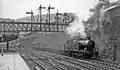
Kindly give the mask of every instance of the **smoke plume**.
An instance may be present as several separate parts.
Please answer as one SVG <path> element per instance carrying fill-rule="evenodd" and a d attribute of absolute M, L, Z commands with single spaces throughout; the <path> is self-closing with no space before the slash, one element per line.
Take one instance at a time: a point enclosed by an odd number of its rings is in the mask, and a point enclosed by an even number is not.
<path fill-rule="evenodd" d="M 83 20 L 87 20 L 89 18 L 89 14 L 84 13 L 86 14 L 84 15 L 83 13 L 77 13 L 76 16 L 77 16 L 76 20 L 75 20 L 71 23 L 70 24 L 70 25 L 67 29 L 66 27 L 67 33 L 68 34 L 72 37 L 74 37 L 78 36 L 82 38 L 86 37 L 87 36 L 85 31 L 85 27 L 86 27 L 83 22 Z"/>

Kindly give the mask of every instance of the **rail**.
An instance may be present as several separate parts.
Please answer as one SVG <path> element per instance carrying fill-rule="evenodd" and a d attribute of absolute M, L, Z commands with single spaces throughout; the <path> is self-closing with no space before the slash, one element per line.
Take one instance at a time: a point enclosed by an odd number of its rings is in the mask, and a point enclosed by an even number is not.
<path fill-rule="evenodd" d="M 32 59 L 30 56 L 26 55 L 22 56 L 24 60 L 28 61 L 24 58 L 24 56 L 30 58 L 28 59 L 37 65 L 33 67 L 37 67 L 43 70 L 45 70 L 45 68 L 39 64 L 36 60 Z"/>
<path fill-rule="evenodd" d="M 44 53 L 45 55 L 47 53 L 47 56 L 54 57 L 54 58 L 63 59 L 70 62 L 74 63 L 80 66 L 84 66 L 82 67 L 87 66 L 85 67 L 89 69 L 93 69 L 97 70 L 95 69 L 102 70 L 100 69 L 105 70 L 119 70 L 118 65 L 116 63 L 115 65 L 113 64 L 115 66 L 106 65 L 107 63 L 110 64 L 107 62 L 102 63 L 102 61 L 98 61 L 98 63 L 90 61 L 80 60 L 72 58 L 66 56 L 58 55 L 52 53 L 53 56 L 50 56 L 50 53 L 45 52 L 40 52 L 40 54 Z M 97 61 L 97 60 L 96 59 L 96 61 Z M 106 64 L 105 65 L 105 63 L 106 63 Z"/>

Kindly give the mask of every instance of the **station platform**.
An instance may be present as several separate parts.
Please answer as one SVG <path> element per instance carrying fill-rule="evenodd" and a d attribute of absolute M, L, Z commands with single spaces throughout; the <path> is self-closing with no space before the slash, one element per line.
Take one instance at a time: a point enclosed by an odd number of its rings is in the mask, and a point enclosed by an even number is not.
<path fill-rule="evenodd" d="M 0 70 L 30 70 L 29 66 L 25 63 L 21 56 L 17 53 L 6 53 L 2 56 L 0 52 Z"/>

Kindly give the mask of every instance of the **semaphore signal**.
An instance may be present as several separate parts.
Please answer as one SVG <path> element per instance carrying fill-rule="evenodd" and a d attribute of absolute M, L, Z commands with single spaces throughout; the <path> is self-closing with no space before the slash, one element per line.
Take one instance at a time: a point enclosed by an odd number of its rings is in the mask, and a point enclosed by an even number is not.
<path fill-rule="evenodd" d="M 37 23 L 39 19 L 40 16 L 40 24 L 42 21 L 42 9 L 46 9 L 46 7 L 43 7 L 40 3 L 39 10 L 38 16 L 37 19 Z"/>
<path fill-rule="evenodd" d="M 33 13 L 32 9 L 31 12 L 26 12 L 26 14 L 31 14 L 31 22 L 34 22 L 32 21 L 36 22 L 35 21 Z"/>
<path fill-rule="evenodd" d="M 59 20 L 59 15 L 63 15 L 62 14 L 58 12 L 58 9 L 56 14 L 57 18 L 56 21 L 57 19 L 57 23 L 59 23 L 58 18 Z"/>
<path fill-rule="evenodd" d="M 48 10 L 48 14 L 49 24 L 50 22 L 50 10 L 55 8 L 53 6 L 52 8 L 49 4 Z"/>

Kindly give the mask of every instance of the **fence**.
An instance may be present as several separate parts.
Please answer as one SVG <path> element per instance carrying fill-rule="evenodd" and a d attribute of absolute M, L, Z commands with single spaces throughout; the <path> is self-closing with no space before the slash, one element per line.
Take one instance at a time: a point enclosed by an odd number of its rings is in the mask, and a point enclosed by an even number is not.
<path fill-rule="evenodd" d="M 54 52 L 64 52 L 65 46 L 65 44 L 47 44 L 39 42 L 35 42 L 32 44 L 34 49 L 39 50 L 49 51 Z"/>

